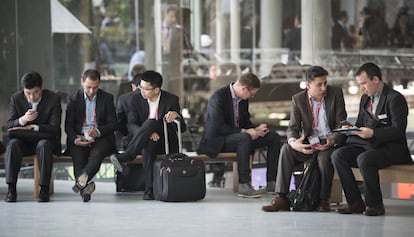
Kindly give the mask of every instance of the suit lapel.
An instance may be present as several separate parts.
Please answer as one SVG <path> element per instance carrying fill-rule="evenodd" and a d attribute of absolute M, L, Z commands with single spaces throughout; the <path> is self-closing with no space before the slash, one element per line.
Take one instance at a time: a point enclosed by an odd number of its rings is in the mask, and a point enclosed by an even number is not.
<path fill-rule="evenodd" d="M 381 113 L 382 110 L 383 112 L 383 107 L 385 106 L 385 102 L 387 98 L 388 88 L 384 85 L 382 93 L 380 97 L 380 99 L 376 109 L 375 114 L 377 115 Z"/>
<path fill-rule="evenodd" d="M 158 120 L 164 119 L 163 118 L 163 117 L 167 111 L 166 110 L 166 102 L 167 102 L 165 98 L 166 97 L 164 92 L 162 90 L 161 92 L 158 108 Z"/>

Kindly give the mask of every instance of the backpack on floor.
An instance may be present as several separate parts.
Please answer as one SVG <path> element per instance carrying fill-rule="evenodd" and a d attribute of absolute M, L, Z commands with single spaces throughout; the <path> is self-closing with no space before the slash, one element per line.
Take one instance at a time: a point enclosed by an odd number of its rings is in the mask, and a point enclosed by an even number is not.
<path fill-rule="evenodd" d="M 306 161 L 304 167 L 303 176 L 296 190 L 289 194 L 290 205 L 292 211 L 313 211 L 317 209 L 319 204 L 320 199 L 321 181 L 321 176 L 318 165 L 316 154 L 314 157 L 308 161 Z"/>

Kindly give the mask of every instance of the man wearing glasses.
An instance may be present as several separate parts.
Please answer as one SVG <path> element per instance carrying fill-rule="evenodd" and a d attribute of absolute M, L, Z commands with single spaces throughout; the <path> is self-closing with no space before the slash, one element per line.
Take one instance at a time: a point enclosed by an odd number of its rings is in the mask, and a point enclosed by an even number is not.
<path fill-rule="evenodd" d="M 176 125 L 172 122 L 177 119 L 180 121 L 182 133 L 186 130 L 186 125 L 180 113 L 180 109 L 179 100 L 177 96 L 161 89 L 163 79 L 161 75 L 157 72 L 151 70 L 143 72 L 138 89 L 141 93 L 137 93 L 132 97 L 130 110 L 128 114 L 128 132 L 133 135 L 131 141 L 123 154 L 113 154 L 110 159 L 118 171 L 122 172 L 122 163 L 135 159 L 137 154 L 142 154 L 146 188 L 143 199 L 146 200 L 153 200 L 153 162 L 156 158 L 156 154 L 165 154 L 165 149 L 163 127 L 163 118 L 168 123 L 168 138 L 171 153 L 178 152 L 178 140 L 176 132 Z"/>
<path fill-rule="evenodd" d="M 248 99 L 254 97 L 260 87 L 260 80 L 252 73 L 247 73 L 240 76 L 236 82 L 217 90 L 209 100 L 207 110 L 207 118 L 204 132 L 199 147 L 199 153 L 204 153 L 212 158 L 216 157 L 221 152 L 237 152 L 239 180 L 239 188 L 238 195 L 242 197 L 253 198 L 261 196 L 262 191 L 254 190 L 250 182 L 250 169 L 249 165 L 250 155 L 256 148 L 267 147 L 267 181 L 266 192 L 274 192 L 277 166 L 280 148 L 280 137 L 276 132 L 270 131 L 266 124 L 255 125 L 251 122 L 248 107 L 249 106 Z"/>

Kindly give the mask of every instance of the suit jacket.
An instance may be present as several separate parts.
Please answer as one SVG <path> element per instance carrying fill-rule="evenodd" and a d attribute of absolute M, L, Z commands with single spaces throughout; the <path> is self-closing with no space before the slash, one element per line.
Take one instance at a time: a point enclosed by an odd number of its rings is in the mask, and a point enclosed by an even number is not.
<path fill-rule="evenodd" d="M 351 46 L 352 41 L 348 31 L 344 26 L 340 24 L 338 20 L 337 20 L 332 28 L 332 49 L 341 49 L 341 44 L 342 42 L 345 48 L 350 48 Z"/>
<path fill-rule="evenodd" d="M 384 84 L 381 96 L 374 117 L 366 110 L 370 101 L 368 96 L 364 94 L 361 98 L 359 112 L 356 124 L 357 127 L 371 127 L 374 131 L 374 138 L 368 139 L 363 139 L 356 136 L 349 136 L 346 143 L 353 144 L 359 144 L 359 142 L 365 142 L 365 149 L 371 149 L 384 148 L 388 154 L 392 158 L 391 162 L 394 164 L 398 164 L 411 163 L 411 158 L 407 144 L 406 133 L 408 110 L 407 103 L 403 95 Z"/>
<path fill-rule="evenodd" d="M 127 128 L 128 117 L 127 117 L 129 109 L 131 105 L 132 98 L 136 91 L 132 91 L 125 94 L 119 96 L 116 108 L 117 120 L 117 130 L 123 134 L 125 137 L 128 133 Z"/>
<path fill-rule="evenodd" d="M 115 142 L 114 131 L 116 130 L 117 124 L 116 114 L 112 95 L 100 89 L 99 89 L 97 93 L 96 106 L 95 110 L 97 127 L 102 135 L 97 139 L 107 139 L 113 144 L 115 149 Z M 68 148 L 74 145 L 74 141 L 77 137 L 77 135 L 83 135 L 82 129 L 85 119 L 86 107 L 84 97 L 84 93 L 81 88 L 69 97 L 66 114 L 65 129 L 67 136 L 67 142 Z"/>
<path fill-rule="evenodd" d="M 27 123 L 26 125 L 34 124 L 39 126 L 39 132 L 52 134 L 56 142 L 55 146 L 57 151 L 61 151 L 61 145 L 60 141 L 61 137 L 61 115 L 62 111 L 61 106 L 61 99 L 59 95 L 47 89 L 43 89 L 41 101 L 39 103 L 37 108 L 38 116 L 35 120 Z M 7 123 L 8 128 L 16 127 L 20 127 L 19 118 L 25 114 L 27 110 L 31 108 L 31 104 L 27 100 L 22 90 L 12 95 L 10 103 L 9 116 Z"/>
<path fill-rule="evenodd" d="M 307 89 L 292 96 L 292 107 L 290 115 L 290 120 L 287 131 L 287 139 L 294 138 L 299 138 L 303 133 L 306 138 L 311 135 L 313 131 L 312 124 L 312 113 L 309 105 L 308 94 Z M 341 121 L 346 120 L 347 116 L 343 94 L 342 89 L 337 87 L 331 86 L 327 86 L 327 93 L 324 99 L 325 103 L 325 109 L 329 128 L 332 129 L 339 127 Z M 338 133 L 339 134 L 334 134 L 334 139 L 336 144 L 340 144 L 344 142 L 345 136 Z"/>
<path fill-rule="evenodd" d="M 221 151 L 223 147 L 225 137 L 228 135 L 241 132 L 241 128 L 247 129 L 256 127 L 257 126 L 250 121 L 250 114 L 248 110 L 249 103 L 248 100 L 241 100 L 239 104 L 239 127 L 236 126 L 234 122 L 234 115 L 233 104 L 229 85 L 217 90 L 210 98 L 207 107 L 207 116 L 206 123 L 199 147 L 199 153 L 204 153 L 211 157 L 216 157 Z"/>
<path fill-rule="evenodd" d="M 148 120 L 149 114 L 149 105 L 147 100 L 142 97 L 141 93 L 134 93 L 131 102 L 131 106 L 128 115 L 128 129 L 129 133 L 134 134 L 138 132 L 145 121 Z M 163 135 L 163 118 L 168 111 L 174 111 L 178 113 L 180 117 L 176 118 L 180 121 L 181 128 L 181 132 L 184 132 L 186 129 L 186 124 L 180 112 L 179 100 L 177 96 L 173 94 L 163 90 L 161 90 L 161 94 L 159 102 L 158 113 L 158 120 L 160 124 L 158 134 Z M 176 133 L 177 131 L 177 127 L 175 123 L 168 123 L 168 132 L 171 136 L 175 138 L 173 142 L 172 140 L 171 146 L 178 146 Z"/>

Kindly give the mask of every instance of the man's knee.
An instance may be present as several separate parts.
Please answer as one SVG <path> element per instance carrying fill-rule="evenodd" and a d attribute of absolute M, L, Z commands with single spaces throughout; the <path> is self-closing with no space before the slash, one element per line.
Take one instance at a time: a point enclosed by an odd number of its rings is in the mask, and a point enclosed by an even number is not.
<path fill-rule="evenodd" d="M 50 140 L 44 139 L 40 140 L 37 144 L 36 148 L 38 149 L 36 150 L 53 150 L 53 144 Z"/>

